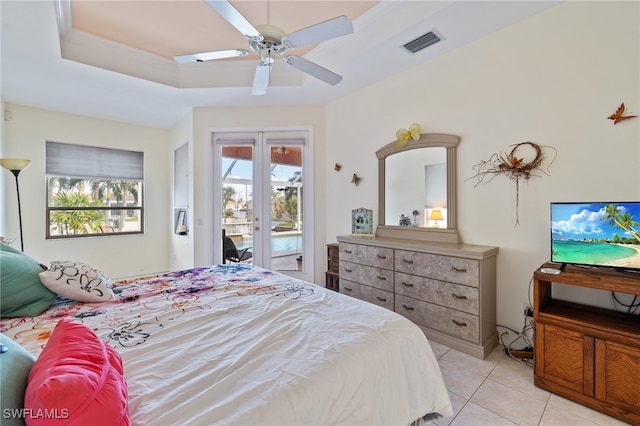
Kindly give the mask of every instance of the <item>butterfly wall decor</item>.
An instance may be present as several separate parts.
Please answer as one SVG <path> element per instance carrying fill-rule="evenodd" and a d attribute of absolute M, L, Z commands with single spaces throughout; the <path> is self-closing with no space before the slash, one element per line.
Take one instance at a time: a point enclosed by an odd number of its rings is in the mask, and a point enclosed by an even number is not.
<path fill-rule="evenodd" d="M 416 140 L 420 139 L 421 133 L 421 129 L 420 125 L 416 123 L 412 123 L 408 130 L 404 128 L 397 130 L 396 135 L 397 141 L 396 143 L 398 147 L 402 147 L 406 145 L 410 140 Z"/>
<path fill-rule="evenodd" d="M 625 107 L 624 103 L 621 103 L 620 108 L 619 106 L 615 113 L 607 118 L 614 121 L 613 125 L 617 124 L 622 121 L 633 118 L 638 117 L 635 115 L 624 115 L 625 111 Z"/>
<path fill-rule="evenodd" d="M 360 184 L 361 178 L 355 173 L 354 172 L 351 183 L 355 184 L 355 186 L 358 186 L 359 182 Z"/>

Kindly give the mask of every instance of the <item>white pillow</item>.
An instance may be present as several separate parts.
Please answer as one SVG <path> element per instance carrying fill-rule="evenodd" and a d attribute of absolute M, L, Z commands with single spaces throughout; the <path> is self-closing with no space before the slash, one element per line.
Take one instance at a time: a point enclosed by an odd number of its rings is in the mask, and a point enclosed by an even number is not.
<path fill-rule="evenodd" d="M 48 271 L 41 272 L 39 275 L 41 282 L 50 290 L 66 298 L 81 302 L 101 302 L 115 300 L 115 295 L 111 289 L 112 285 L 111 280 L 102 272 L 82 262 L 68 261 L 53 261 Z"/>

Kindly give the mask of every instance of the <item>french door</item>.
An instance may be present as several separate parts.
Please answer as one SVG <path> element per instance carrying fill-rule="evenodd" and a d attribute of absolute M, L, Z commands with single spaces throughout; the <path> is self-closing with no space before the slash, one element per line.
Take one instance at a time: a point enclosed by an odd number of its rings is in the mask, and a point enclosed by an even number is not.
<path fill-rule="evenodd" d="M 310 164 L 306 152 L 310 151 L 309 130 L 295 130 L 213 132 L 214 156 L 214 229 L 219 229 L 220 233 L 214 232 L 214 239 L 221 242 L 221 258 L 223 263 L 241 261 L 303 278 L 312 281 L 312 229 L 312 197 L 304 197 L 305 192 L 311 194 Z M 231 240 L 225 249 L 223 243 L 223 236 Z M 237 254 L 233 253 L 233 246 L 237 249 Z"/>

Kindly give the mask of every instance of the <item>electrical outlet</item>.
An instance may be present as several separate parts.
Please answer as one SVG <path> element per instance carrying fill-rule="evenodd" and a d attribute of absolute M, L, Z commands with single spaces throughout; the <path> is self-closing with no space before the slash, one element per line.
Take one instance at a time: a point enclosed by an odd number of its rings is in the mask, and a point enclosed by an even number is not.
<path fill-rule="evenodd" d="M 528 317 L 533 317 L 533 311 L 531 307 L 528 302 L 523 302 L 523 314 Z"/>

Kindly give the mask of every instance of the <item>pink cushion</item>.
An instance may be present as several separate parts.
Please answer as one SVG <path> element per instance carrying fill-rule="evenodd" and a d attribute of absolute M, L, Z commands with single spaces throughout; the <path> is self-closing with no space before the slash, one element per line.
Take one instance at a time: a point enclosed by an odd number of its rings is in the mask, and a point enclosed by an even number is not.
<path fill-rule="evenodd" d="M 82 324 L 61 320 L 56 326 L 51 336 L 34 365 L 29 376 L 25 397 L 26 419 L 27 425 L 129 425 L 128 398 L 121 357 L 113 348 L 103 343 L 91 329 Z"/>

